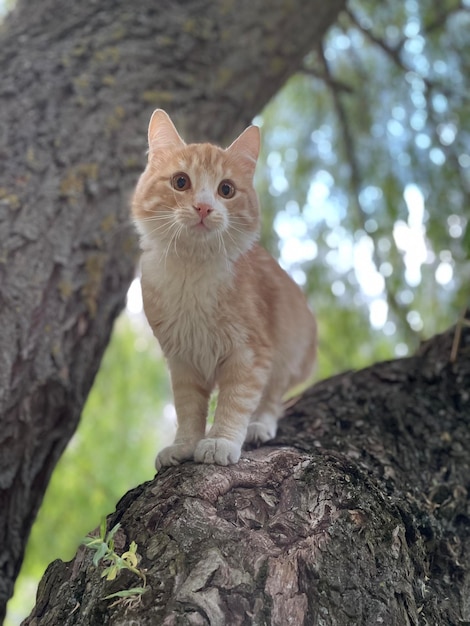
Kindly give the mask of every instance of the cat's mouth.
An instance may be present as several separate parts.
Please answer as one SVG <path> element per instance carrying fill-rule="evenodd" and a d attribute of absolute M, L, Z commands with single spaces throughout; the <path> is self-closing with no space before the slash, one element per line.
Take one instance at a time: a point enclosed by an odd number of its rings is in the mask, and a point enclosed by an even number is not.
<path fill-rule="evenodd" d="M 198 220 L 194 219 L 188 220 L 186 222 L 186 227 L 189 232 L 197 233 L 203 235 L 211 235 L 221 230 L 221 225 L 218 220 L 214 220 L 207 216 L 201 217 L 200 215 Z"/>
<path fill-rule="evenodd" d="M 205 232 L 209 232 L 213 229 L 203 220 L 205 219 L 201 219 L 198 223 L 194 224 L 192 228 L 195 230 Z"/>

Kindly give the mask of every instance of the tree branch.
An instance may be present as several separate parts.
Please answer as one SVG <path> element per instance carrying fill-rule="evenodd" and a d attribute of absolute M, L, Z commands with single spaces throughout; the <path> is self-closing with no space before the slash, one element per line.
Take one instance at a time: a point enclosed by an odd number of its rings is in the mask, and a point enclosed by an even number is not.
<path fill-rule="evenodd" d="M 368 216 L 362 205 L 360 195 L 363 179 L 360 169 L 353 133 L 350 127 L 349 120 L 342 98 L 343 93 L 337 88 L 322 48 L 319 55 L 323 66 L 323 71 L 332 96 L 335 111 L 340 125 L 346 159 L 349 164 L 351 173 L 350 178 L 350 185 L 354 202 L 356 216 L 361 228 L 367 233 L 366 223 Z M 409 324 L 407 317 L 410 308 L 399 303 L 392 289 L 386 288 L 385 293 L 387 303 L 390 309 L 401 323 L 408 342 L 411 346 L 416 343 L 416 333 Z M 374 242 L 373 259 L 377 272 L 381 262 L 377 248 Z"/>
<path fill-rule="evenodd" d="M 384 51 L 389 58 L 401 69 L 405 72 L 409 70 L 402 61 L 400 53 L 407 38 L 403 38 L 396 46 L 391 46 L 380 37 L 376 36 L 370 28 L 365 28 L 356 15 L 349 7 L 346 7 L 344 12 L 349 18 L 352 24 L 365 35 L 366 38 Z"/>
<path fill-rule="evenodd" d="M 227 467 L 187 464 L 165 470 L 153 480 L 126 494 L 108 521 L 108 529 L 121 522 L 123 547 L 135 539 L 150 589 L 130 611 L 123 604 L 111 606 L 103 597 L 136 584 L 126 577 L 107 583 L 92 562 L 92 556 L 81 549 L 72 563 L 54 562 L 41 583 L 36 607 L 24 626 L 42 625 L 95 626 L 132 619 L 142 624 L 184 625 L 263 624 L 282 626 L 286 623 L 345 626 L 376 623 L 379 617 L 384 624 L 424 623 L 449 624 L 467 620 L 466 581 L 469 572 L 468 515 L 468 477 L 470 473 L 470 326 L 461 328 L 459 356 L 452 364 L 449 359 L 454 329 L 429 340 L 414 357 L 382 363 L 356 373 L 345 373 L 320 383 L 306 391 L 281 422 L 279 434 L 272 444 L 244 454 L 239 464 Z"/>

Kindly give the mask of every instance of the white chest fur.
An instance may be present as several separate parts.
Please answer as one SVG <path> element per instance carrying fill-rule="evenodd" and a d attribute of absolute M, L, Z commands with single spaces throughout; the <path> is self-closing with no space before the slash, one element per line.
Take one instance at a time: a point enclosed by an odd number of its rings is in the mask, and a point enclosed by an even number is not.
<path fill-rule="evenodd" d="M 224 314 L 223 302 L 232 284 L 232 275 L 225 260 L 196 260 L 190 263 L 175 257 L 163 260 L 153 251 L 145 251 L 142 257 L 142 277 L 145 307 L 148 318 L 167 358 L 178 357 L 191 364 L 205 380 L 212 381 L 216 374 L 218 362 L 226 357 L 240 337 L 240 331 Z"/>

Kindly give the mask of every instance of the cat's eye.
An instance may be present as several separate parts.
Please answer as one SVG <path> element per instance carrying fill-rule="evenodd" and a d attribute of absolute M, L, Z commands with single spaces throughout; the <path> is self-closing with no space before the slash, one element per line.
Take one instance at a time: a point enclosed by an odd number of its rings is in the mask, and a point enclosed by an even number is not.
<path fill-rule="evenodd" d="M 227 180 L 223 180 L 219 185 L 218 190 L 218 194 L 222 197 L 228 199 L 233 197 L 235 193 L 235 187 L 234 185 L 231 181 Z"/>
<path fill-rule="evenodd" d="M 172 187 L 176 190 L 181 191 L 185 191 L 191 188 L 191 181 L 188 175 L 182 172 L 179 172 L 172 177 L 171 181 Z"/>

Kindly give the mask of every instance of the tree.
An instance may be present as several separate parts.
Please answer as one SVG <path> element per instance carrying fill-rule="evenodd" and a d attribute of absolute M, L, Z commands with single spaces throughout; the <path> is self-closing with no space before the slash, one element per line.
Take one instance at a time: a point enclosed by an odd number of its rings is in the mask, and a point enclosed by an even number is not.
<path fill-rule="evenodd" d="M 281 95 L 262 119 L 276 118 L 276 135 L 263 128 L 268 157 L 266 182 L 260 181 L 263 200 L 269 207 L 269 182 L 275 191 L 270 199 L 280 220 L 288 216 L 309 226 L 300 244 L 317 245 L 317 258 L 309 268 L 295 260 L 293 269 L 317 295 L 316 307 L 322 322 L 322 370 L 370 360 L 395 349 L 389 337 L 370 329 L 367 317 L 380 329 L 372 305 L 379 305 L 384 330 L 396 327 L 396 353 L 416 344 L 422 328 L 428 333 L 444 326 L 468 300 L 468 257 L 470 228 L 467 215 L 470 162 L 468 138 L 468 1 L 381 3 L 352 0 L 320 45 L 324 22 L 312 25 L 307 18 L 316 7 L 306 7 L 289 17 L 305 19 L 303 34 L 287 52 L 268 66 L 275 36 L 282 32 L 282 45 L 290 47 L 290 21 L 275 29 L 277 11 L 262 20 L 268 36 L 253 44 L 262 49 L 248 63 L 259 69 L 256 79 L 242 67 L 248 57 L 234 52 L 238 32 L 256 39 L 255 19 L 239 4 L 235 21 L 228 7 L 213 8 L 217 16 L 199 13 L 195 4 L 181 8 L 176 19 L 161 16 L 157 39 L 144 48 L 137 44 L 151 28 L 151 10 L 113 8 L 112 25 L 103 9 L 84 6 L 60 15 L 54 3 L 25 12 L 22 4 L 2 34 L 4 46 L 2 100 L 9 103 L 2 141 L 8 161 L 0 188 L 1 257 L 0 310 L 3 319 L 2 346 L 0 377 L 0 415 L 7 415 L 0 469 L 2 542 L 0 546 L 7 590 L 27 532 L 52 466 L 73 429 L 108 333 L 111 320 L 124 293 L 134 242 L 126 221 L 126 195 L 141 167 L 146 121 L 154 106 L 176 107 L 180 112 L 179 124 L 188 136 L 229 140 L 295 67 L 300 67 L 300 48 L 314 47 L 301 64 L 304 76 L 290 81 L 289 94 L 295 96 L 295 108 Z M 353 270 L 335 267 L 338 228 L 347 230 L 350 241 L 368 245 L 376 277 L 386 284 L 379 297 L 360 293 L 363 286 Z M 419 285 L 409 278 L 407 259 L 394 230 L 396 225 L 413 235 L 421 254 L 428 251 Z M 317 186 L 330 189 L 338 223 L 321 223 L 321 214 L 333 207 L 316 202 L 314 220 L 302 204 Z M 175 34 L 176 50 L 191 51 L 190 59 L 174 78 L 165 52 L 169 49 L 168 33 Z M 421 202 L 421 223 L 411 217 L 411 194 Z M 232 22 L 218 42 L 220 19 Z M 165 88 L 154 91 L 155 66 Z M 83 353 L 71 354 L 82 332 Z M 214 72 L 207 59 L 223 59 Z M 191 111 L 184 93 L 199 103 Z M 341 328 L 341 350 L 330 337 L 337 337 Z M 100 337 L 90 336 L 86 329 L 100 329 Z M 69 233 L 77 226 L 78 237 L 72 241 Z M 89 136 L 74 134 L 79 125 Z M 245 80 L 251 94 L 239 89 Z M 269 73 L 269 85 L 258 79 Z M 269 244 L 270 227 L 262 234 Z M 45 405 L 45 420 L 37 411 Z M 109 268 L 117 258 L 116 274 Z M 48 228 L 53 215 L 56 230 Z M 354 312 L 347 304 L 354 297 Z"/>
<path fill-rule="evenodd" d="M 3 613 L 23 556 L 25 542 L 52 471 L 78 423 L 80 413 L 135 268 L 136 242 L 128 217 L 128 196 L 142 167 L 145 142 L 144 130 L 151 110 L 157 106 L 170 108 L 187 138 L 228 141 L 253 117 L 296 69 L 314 42 L 319 40 L 345 4 L 343 0 L 331 2 L 265 2 L 211 3 L 206 1 L 154 4 L 146 0 L 66 4 L 53 0 L 45 0 L 33 6 L 21 0 L 2 28 L 0 43 L 2 113 L 0 193 L 1 256 L 0 261 L 0 313 L 2 325 L 2 350 L 0 356 L 0 560 L 3 568 L 0 583 L 0 617 Z"/>
<path fill-rule="evenodd" d="M 378 364 L 362 371 L 342 374 L 313 386 L 288 411 L 275 442 L 244 455 L 238 465 L 227 467 L 187 464 L 167 470 L 125 495 L 108 521 L 108 531 L 119 521 L 114 550 L 121 555 L 134 540 L 137 544 L 139 574 L 127 570 L 108 582 L 102 575 L 103 565 L 92 563 L 92 551 L 83 547 L 71 563 L 53 562 L 39 587 L 37 605 L 23 626 L 100 626 L 104 624 L 174 625 L 320 625 L 324 626 L 430 624 L 462 625 L 470 620 L 468 600 L 470 435 L 468 420 L 470 403 L 470 320 L 461 319 L 457 328 L 429 340 L 414 357 Z M 113 595 L 141 587 L 145 575 L 145 588 L 127 598 Z"/>

